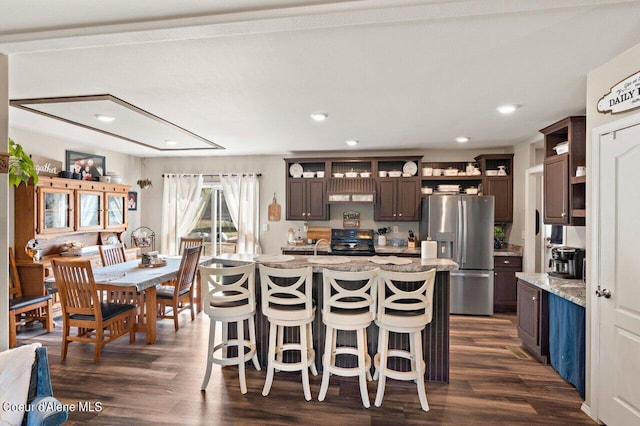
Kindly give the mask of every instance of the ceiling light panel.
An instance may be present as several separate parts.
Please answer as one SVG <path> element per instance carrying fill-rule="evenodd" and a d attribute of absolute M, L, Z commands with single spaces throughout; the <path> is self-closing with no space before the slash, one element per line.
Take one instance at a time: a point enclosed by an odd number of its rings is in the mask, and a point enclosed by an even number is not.
<path fill-rule="evenodd" d="M 161 151 L 186 150 L 223 149 L 224 148 L 202 137 L 126 102 L 111 95 L 94 95 L 88 96 L 15 100 L 11 101 L 9 105 L 113 136 L 141 145 Z M 171 145 L 164 142 L 168 140 L 180 141 L 179 144 Z M 104 121 L 99 117 L 111 117 L 115 119 L 109 122 Z"/>

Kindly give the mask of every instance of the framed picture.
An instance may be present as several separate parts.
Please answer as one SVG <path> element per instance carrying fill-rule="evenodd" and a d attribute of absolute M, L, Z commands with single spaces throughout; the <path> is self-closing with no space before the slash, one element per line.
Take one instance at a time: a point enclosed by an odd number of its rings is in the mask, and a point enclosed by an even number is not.
<path fill-rule="evenodd" d="M 105 175 L 106 173 L 106 160 L 104 156 L 102 156 L 66 150 L 66 166 L 67 170 L 73 173 L 78 173 L 83 180 L 93 180 Z"/>
<path fill-rule="evenodd" d="M 128 191 L 128 210 L 132 211 L 133 210 L 137 210 L 137 192 L 130 191 L 129 193 Z"/>

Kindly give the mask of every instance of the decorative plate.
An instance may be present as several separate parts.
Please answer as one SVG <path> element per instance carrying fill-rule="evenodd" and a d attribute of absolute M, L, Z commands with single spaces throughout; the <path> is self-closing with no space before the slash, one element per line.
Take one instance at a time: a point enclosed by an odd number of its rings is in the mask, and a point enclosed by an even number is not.
<path fill-rule="evenodd" d="M 417 171 L 418 171 L 418 167 L 416 163 L 412 161 L 408 161 L 404 164 L 403 169 L 403 173 L 408 174 L 412 176 L 416 175 Z"/>
<path fill-rule="evenodd" d="M 303 167 L 299 163 L 295 163 L 290 166 L 289 172 L 290 170 L 290 175 L 295 178 L 299 178 L 303 176 Z"/>

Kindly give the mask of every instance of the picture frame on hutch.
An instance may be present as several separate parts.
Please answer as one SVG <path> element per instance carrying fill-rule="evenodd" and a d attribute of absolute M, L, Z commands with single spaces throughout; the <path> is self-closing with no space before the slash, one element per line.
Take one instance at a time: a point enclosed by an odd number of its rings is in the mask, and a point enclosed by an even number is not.
<path fill-rule="evenodd" d="M 137 210 L 137 203 L 138 205 L 137 198 L 137 192 L 131 191 L 129 191 L 127 200 L 128 208 L 129 211 L 133 211 Z"/>
<path fill-rule="evenodd" d="M 105 176 L 106 172 L 106 157 L 98 155 L 66 150 L 66 169 L 73 173 L 77 173 L 82 180 L 97 180 L 101 176 Z"/>

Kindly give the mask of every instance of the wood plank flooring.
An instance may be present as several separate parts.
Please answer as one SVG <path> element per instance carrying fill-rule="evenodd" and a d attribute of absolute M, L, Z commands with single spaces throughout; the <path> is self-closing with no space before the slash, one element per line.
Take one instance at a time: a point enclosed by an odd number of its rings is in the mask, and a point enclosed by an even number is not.
<path fill-rule="evenodd" d="M 115 425 L 204 425 L 233 424 L 252 425 L 275 424 L 317 424 L 374 425 L 401 424 L 440 425 L 535 424 L 539 425 L 594 424 L 580 409 L 582 401 L 577 391 L 549 366 L 543 366 L 522 351 L 515 327 L 515 315 L 498 314 L 491 317 L 451 316 L 451 374 L 450 385 L 427 382 L 427 394 L 431 411 L 422 412 L 414 383 L 388 380 L 382 407 L 373 406 L 377 382 L 369 382 L 370 409 L 362 408 L 357 378 L 332 377 L 325 402 L 316 401 L 322 376 L 311 377 L 312 402 L 304 401 L 299 373 L 276 373 L 270 395 L 266 398 L 261 395 L 266 370 L 257 371 L 247 363 L 248 394 L 240 394 L 236 367 L 215 367 L 206 393 L 199 391 L 205 368 L 208 319 L 201 314 L 191 323 L 188 313 L 182 313 L 180 331 L 174 333 L 172 320 L 158 321 L 158 341 L 148 346 L 140 333 L 135 344 L 129 345 L 127 337 L 105 346 L 99 365 L 91 363 L 93 345 L 71 343 L 65 364 L 60 362 L 61 327 L 56 327 L 54 333 L 40 335 L 36 332 L 18 333 L 19 345 L 37 341 L 48 347 L 54 395 L 63 402 L 77 407 L 79 402 L 101 402 L 102 412 L 70 412 L 68 424 Z"/>

